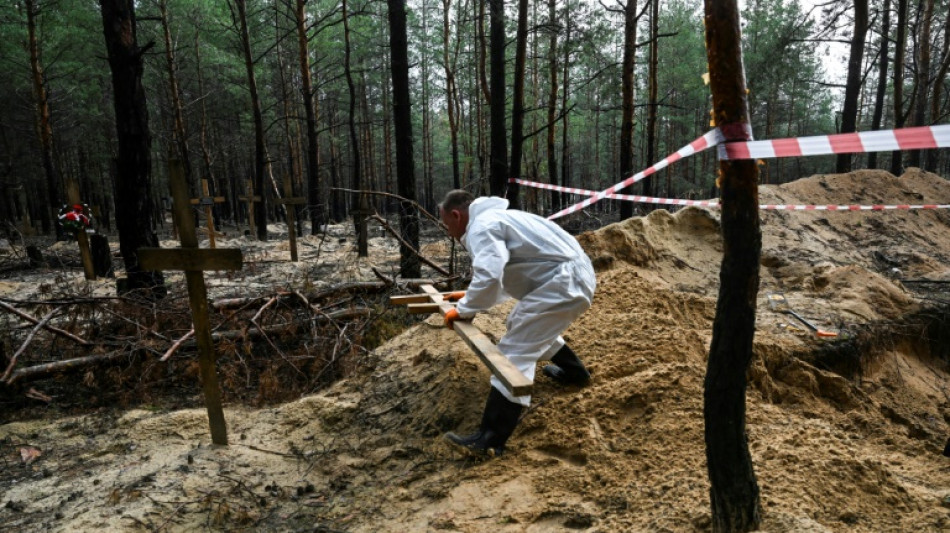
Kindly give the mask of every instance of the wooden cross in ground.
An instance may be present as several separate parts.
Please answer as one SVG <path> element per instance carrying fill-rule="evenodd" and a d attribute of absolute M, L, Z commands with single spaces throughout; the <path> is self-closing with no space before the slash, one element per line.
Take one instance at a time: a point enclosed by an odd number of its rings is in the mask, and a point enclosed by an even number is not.
<path fill-rule="evenodd" d="M 255 215 L 254 217 L 255 206 L 254 208 L 255 203 L 263 201 L 260 195 L 255 195 L 252 180 L 247 180 L 247 192 L 246 196 L 240 196 L 238 200 L 248 203 L 248 212 L 250 231 L 252 236 L 256 236 Z"/>
<path fill-rule="evenodd" d="M 241 250 L 235 248 L 211 249 L 199 249 L 182 164 L 177 161 L 171 161 L 169 175 L 174 204 L 173 208 L 178 224 L 181 247 L 176 249 L 140 248 L 137 252 L 140 263 L 145 270 L 184 270 L 186 278 L 196 341 L 199 349 L 199 365 L 203 391 L 209 419 L 213 444 L 228 445 L 227 432 L 221 401 L 221 395 L 215 368 L 215 357 L 208 315 L 207 293 L 203 275 L 204 270 L 240 270 L 242 266 Z"/>
<path fill-rule="evenodd" d="M 458 320 L 453 323 L 454 330 L 481 359 L 489 369 L 509 390 L 515 397 L 530 394 L 533 386 L 532 381 L 528 380 L 498 349 L 496 345 L 480 330 L 469 320 Z M 438 312 L 443 316 L 455 306 L 451 303 L 444 301 L 443 294 L 430 285 L 420 285 L 425 294 L 390 297 L 390 303 L 395 304 L 408 304 L 409 314 L 432 313 Z"/>
<path fill-rule="evenodd" d="M 291 180 L 289 177 L 285 177 L 283 184 L 284 199 L 278 199 L 276 203 L 284 205 L 287 215 L 288 233 L 290 242 L 291 258 L 294 263 L 298 260 L 296 236 L 296 222 L 294 205 L 302 205 L 306 203 L 305 197 L 290 197 L 293 193 Z"/>
<path fill-rule="evenodd" d="M 207 178 L 201 180 L 202 190 L 202 196 L 198 198 L 193 198 L 189 200 L 192 205 L 198 205 L 203 207 L 206 217 L 206 224 L 208 229 L 210 246 L 212 248 L 216 248 L 215 235 L 215 231 L 213 219 L 213 212 L 212 208 L 215 203 L 224 203 L 226 199 L 222 196 L 211 197 Z"/>
<path fill-rule="evenodd" d="M 88 237 L 84 225 L 76 234 L 77 241 L 79 246 L 84 273 L 87 280 L 95 280 L 96 276 L 91 255 Z M 78 184 L 74 179 L 70 178 L 67 181 L 67 195 L 70 206 L 74 205 L 81 204 L 79 189 Z"/>

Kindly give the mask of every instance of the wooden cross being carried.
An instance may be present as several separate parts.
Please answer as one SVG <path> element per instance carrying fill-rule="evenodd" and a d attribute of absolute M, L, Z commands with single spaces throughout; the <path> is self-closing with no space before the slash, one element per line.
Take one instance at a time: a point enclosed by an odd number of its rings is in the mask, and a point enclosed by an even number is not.
<path fill-rule="evenodd" d="M 294 205 L 302 205 L 306 203 L 305 197 L 292 197 L 292 184 L 289 177 L 285 177 L 283 184 L 284 199 L 278 199 L 276 203 L 284 205 L 287 214 L 288 234 L 290 242 L 291 260 L 294 262 L 298 261 L 296 234 L 296 222 Z"/>
<path fill-rule="evenodd" d="M 181 242 L 181 247 L 176 249 L 140 248 L 137 252 L 140 263 L 145 270 L 184 270 L 187 284 L 196 340 L 199 350 L 199 366 L 204 396 L 207 408 L 213 444 L 228 445 L 227 432 L 221 401 L 220 390 L 215 370 L 215 357 L 208 315 L 207 292 L 203 277 L 203 270 L 241 270 L 243 262 L 240 249 L 199 249 L 189 202 L 188 191 L 181 162 L 172 160 L 170 164 L 170 182 Z"/>
<path fill-rule="evenodd" d="M 215 203 L 221 203 L 225 202 L 225 198 L 221 196 L 210 197 L 208 179 L 201 179 L 202 191 L 202 196 L 198 198 L 193 198 L 189 200 L 192 205 L 198 205 L 203 207 L 206 217 L 206 224 L 208 229 L 210 246 L 212 248 L 216 248 L 214 223 L 213 218 L 213 212 L 212 208 Z"/>
<path fill-rule="evenodd" d="M 480 358 L 494 375 L 505 385 L 514 396 L 530 395 L 533 383 L 529 380 L 500 352 L 495 344 L 480 330 L 471 321 L 459 320 L 453 323 L 454 330 Z M 420 294 L 404 296 L 391 296 L 389 301 L 393 304 L 407 304 L 409 314 L 433 313 L 438 312 L 443 316 L 455 306 L 444 300 L 443 294 L 430 285 L 420 285 L 425 294 Z"/>
<path fill-rule="evenodd" d="M 256 236 L 255 216 L 255 203 L 263 202 L 261 196 L 254 194 L 254 189 L 252 180 L 246 180 L 247 194 L 246 196 L 240 196 L 238 200 L 248 203 L 248 214 L 250 230 L 252 237 Z"/>
<path fill-rule="evenodd" d="M 95 280 L 96 276 L 91 254 L 88 237 L 84 226 L 76 232 L 77 242 L 80 250 L 81 258 L 86 280 Z M 77 182 L 70 177 L 67 181 L 67 194 L 69 205 L 81 205 L 79 189 Z"/>

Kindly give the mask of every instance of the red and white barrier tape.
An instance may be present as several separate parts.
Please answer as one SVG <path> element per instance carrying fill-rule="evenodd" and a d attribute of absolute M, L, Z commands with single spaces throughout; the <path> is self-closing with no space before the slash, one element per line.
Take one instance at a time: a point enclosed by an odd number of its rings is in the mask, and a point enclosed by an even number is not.
<path fill-rule="evenodd" d="M 950 125 L 941 125 L 876 131 L 760 141 L 723 142 L 724 138 L 719 128 L 715 128 L 654 165 L 600 192 L 577 192 L 591 197 L 547 217 L 551 220 L 579 211 L 608 196 L 614 196 L 622 189 L 653 174 L 674 162 L 717 145 L 720 159 L 728 160 L 769 158 L 818 155 L 940 148 L 950 147 Z M 930 204 L 934 207 L 924 206 L 787 206 L 780 209 L 807 210 L 873 210 L 915 208 L 921 209 L 944 208 L 937 204 Z M 647 203 L 669 203 L 673 205 L 696 205 L 678 203 L 674 200 L 653 198 L 662 202 L 643 200 Z"/>
<path fill-rule="evenodd" d="M 868 211 L 934 209 L 950 209 L 950 204 L 903 204 L 885 205 L 881 204 L 863 205 L 805 205 L 783 204 L 763 204 L 758 207 L 762 210 L 822 211 Z M 718 200 L 693 200 L 661 198 L 635 195 L 613 194 L 609 198 L 635 202 L 668 205 L 709 207 L 716 208 L 720 207 Z M 513 179 L 509 182 L 531 187 L 588 196 L 596 196 L 599 192 L 591 190 L 557 186 L 520 179 Z"/>
<path fill-rule="evenodd" d="M 905 128 L 894 130 L 885 130 L 806 137 L 769 140 L 724 143 L 719 145 L 719 158 L 724 160 L 755 159 L 871 152 L 928 149 L 950 147 L 950 125 Z"/>
<path fill-rule="evenodd" d="M 660 198 L 636 195 L 616 194 L 612 194 L 609 198 L 641 203 L 684 206 L 718 207 L 718 200 L 693 200 Z M 562 187 L 520 179 L 510 179 L 509 182 L 517 183 L 521 185 L 537 188 L 560 191 L 575 194 L 587 196 L 595 196 L 599 193 L 596 191 L 583 189 Z"/>
<path fill-rule="evenodd" d="M 548 217 L 551 220 L 576 212 L 608 196 L 612 196 L 624 188 L 653 174 L 674 162 L 717 145 L 722 139 L 718 128 L 710 131 L 649 168 L 634 175 L 602 191 L 596 193 L 583 201 L 562 210 Z"/>

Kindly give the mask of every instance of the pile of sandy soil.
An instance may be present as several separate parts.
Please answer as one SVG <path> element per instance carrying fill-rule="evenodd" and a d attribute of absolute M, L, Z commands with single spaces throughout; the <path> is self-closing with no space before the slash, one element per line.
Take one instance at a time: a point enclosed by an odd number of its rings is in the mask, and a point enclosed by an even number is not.
<path fill-rule="evenodd" d="M 598 289 L 593 306 L 564 335 L 593 372 L 593 383 L 585 389 L 559 387 L 540 378 L 532 402 L 502 458 L 477 463 L 445 446 L 441 433 L 476 428 L 488 389 L 488 372 L 459 338 L 432 316 L 371 353 L 367 373 L 338 383 L 323 393 L 264 410 L 227 406 L 231 446 L 211 447 L 204 410 L 103 412 L 65 419 L 19 422 L 0 426 L 4 468 L 16 478 L 2 482 L 0 525 L 11 531 L 406 531 L 525 532 L 706 531 L 711 523 L 703 437 L 703 380 L 715 309 L 722 246 L 717 211 L 688 208 L 673 214 L 661 210 L 578 237 L 598 268 Z M 949 431 L 947 350 L 929 330 L 901 328 L 911 318 L 936 313 L 949 302 L 938 282 L 950 280 L 950 212 L 905 210 L 882 212 L 764 212 L 761 293 L 748 400 L 748 436 L 763 503 L 763 531 L 929 531 L 950 529 L 950 460 L 939 455 Z M 794 204 L 943 203 L 950 201 L 950 182 L 913 169 L 900 178 L 874 171 L 815 176 L 777 187 L 761 187 L 761 202 Z M 771 310 L 766 295 L 781 292 L 801 315 L 840 336 L 821 339 L 788 315 Z M 493 338 L 501 337 L 508 305 L 478 316 L 475 323 Z M 840 360 L 849 356 L 860 371 L 840 373 Z"/>

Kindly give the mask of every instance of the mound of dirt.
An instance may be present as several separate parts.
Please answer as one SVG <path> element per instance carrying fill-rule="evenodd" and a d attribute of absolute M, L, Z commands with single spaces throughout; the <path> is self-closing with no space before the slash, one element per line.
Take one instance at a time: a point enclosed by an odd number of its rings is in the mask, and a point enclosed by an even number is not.
<path fill-rule="evenodd" d="M 210 447 L 204 411 L 102 413 L 67 419 L 12 423 L 0 427 L 8 469 L 16 469 L 19 479 L 4 489 L 0 525 L 24 531 L 193 531 L 197 529 L 273 531 L 464 531 L 468 532 L 627 531 L 705 531 L 711 521 L 703 435 L 703 381 L 715 310 L 722 248 L 717 211 L 686 207 L 674 214 L 661 210 L 578 237 L 600 271 L 594 305 L 564 335 L 592 370 L 593 383 L 585 389 L 562 388 L 540 378 L 532 402 L 502 458 L 476 463 L 448 448 L 439 437 L 447 430 L 467 431 L 477 425 L 488 389 L 488 372 L 461 340 L 433 316 L 370 353 L 364 374 L 338 383 L 325 392 L 267 410 L 227 407 L 231 447 Z M 948 366 L 936 332 L 904 326 L 908 319 L 947 308 L 935 281 L 950 279 L 950 215 L 942 210 L 880 212 L 768 211 L 762 213 L 763 255 L 754 362 L 749 372 L 748 435 L 763 502 L 763 531 L 930 531 L 950 528 L 947 507 L 950 466 L 940 453 L 948 433 Z M 900 178 L 874 171 L 815 176 L 782 186 L 761 188 L 762 204 L 949 203 L 950 184 L 938 176 L 912 170 Z M 791 308 L 839 337 L 818 339 L 805 325 L 769 306 L 768 294 L 782 292 Z M 508 305 L 477 316 L 475 323 L 493 338 L 501 337 Z M 858 372 L 840 372 L 844 360 L 857 361 Z"/>

